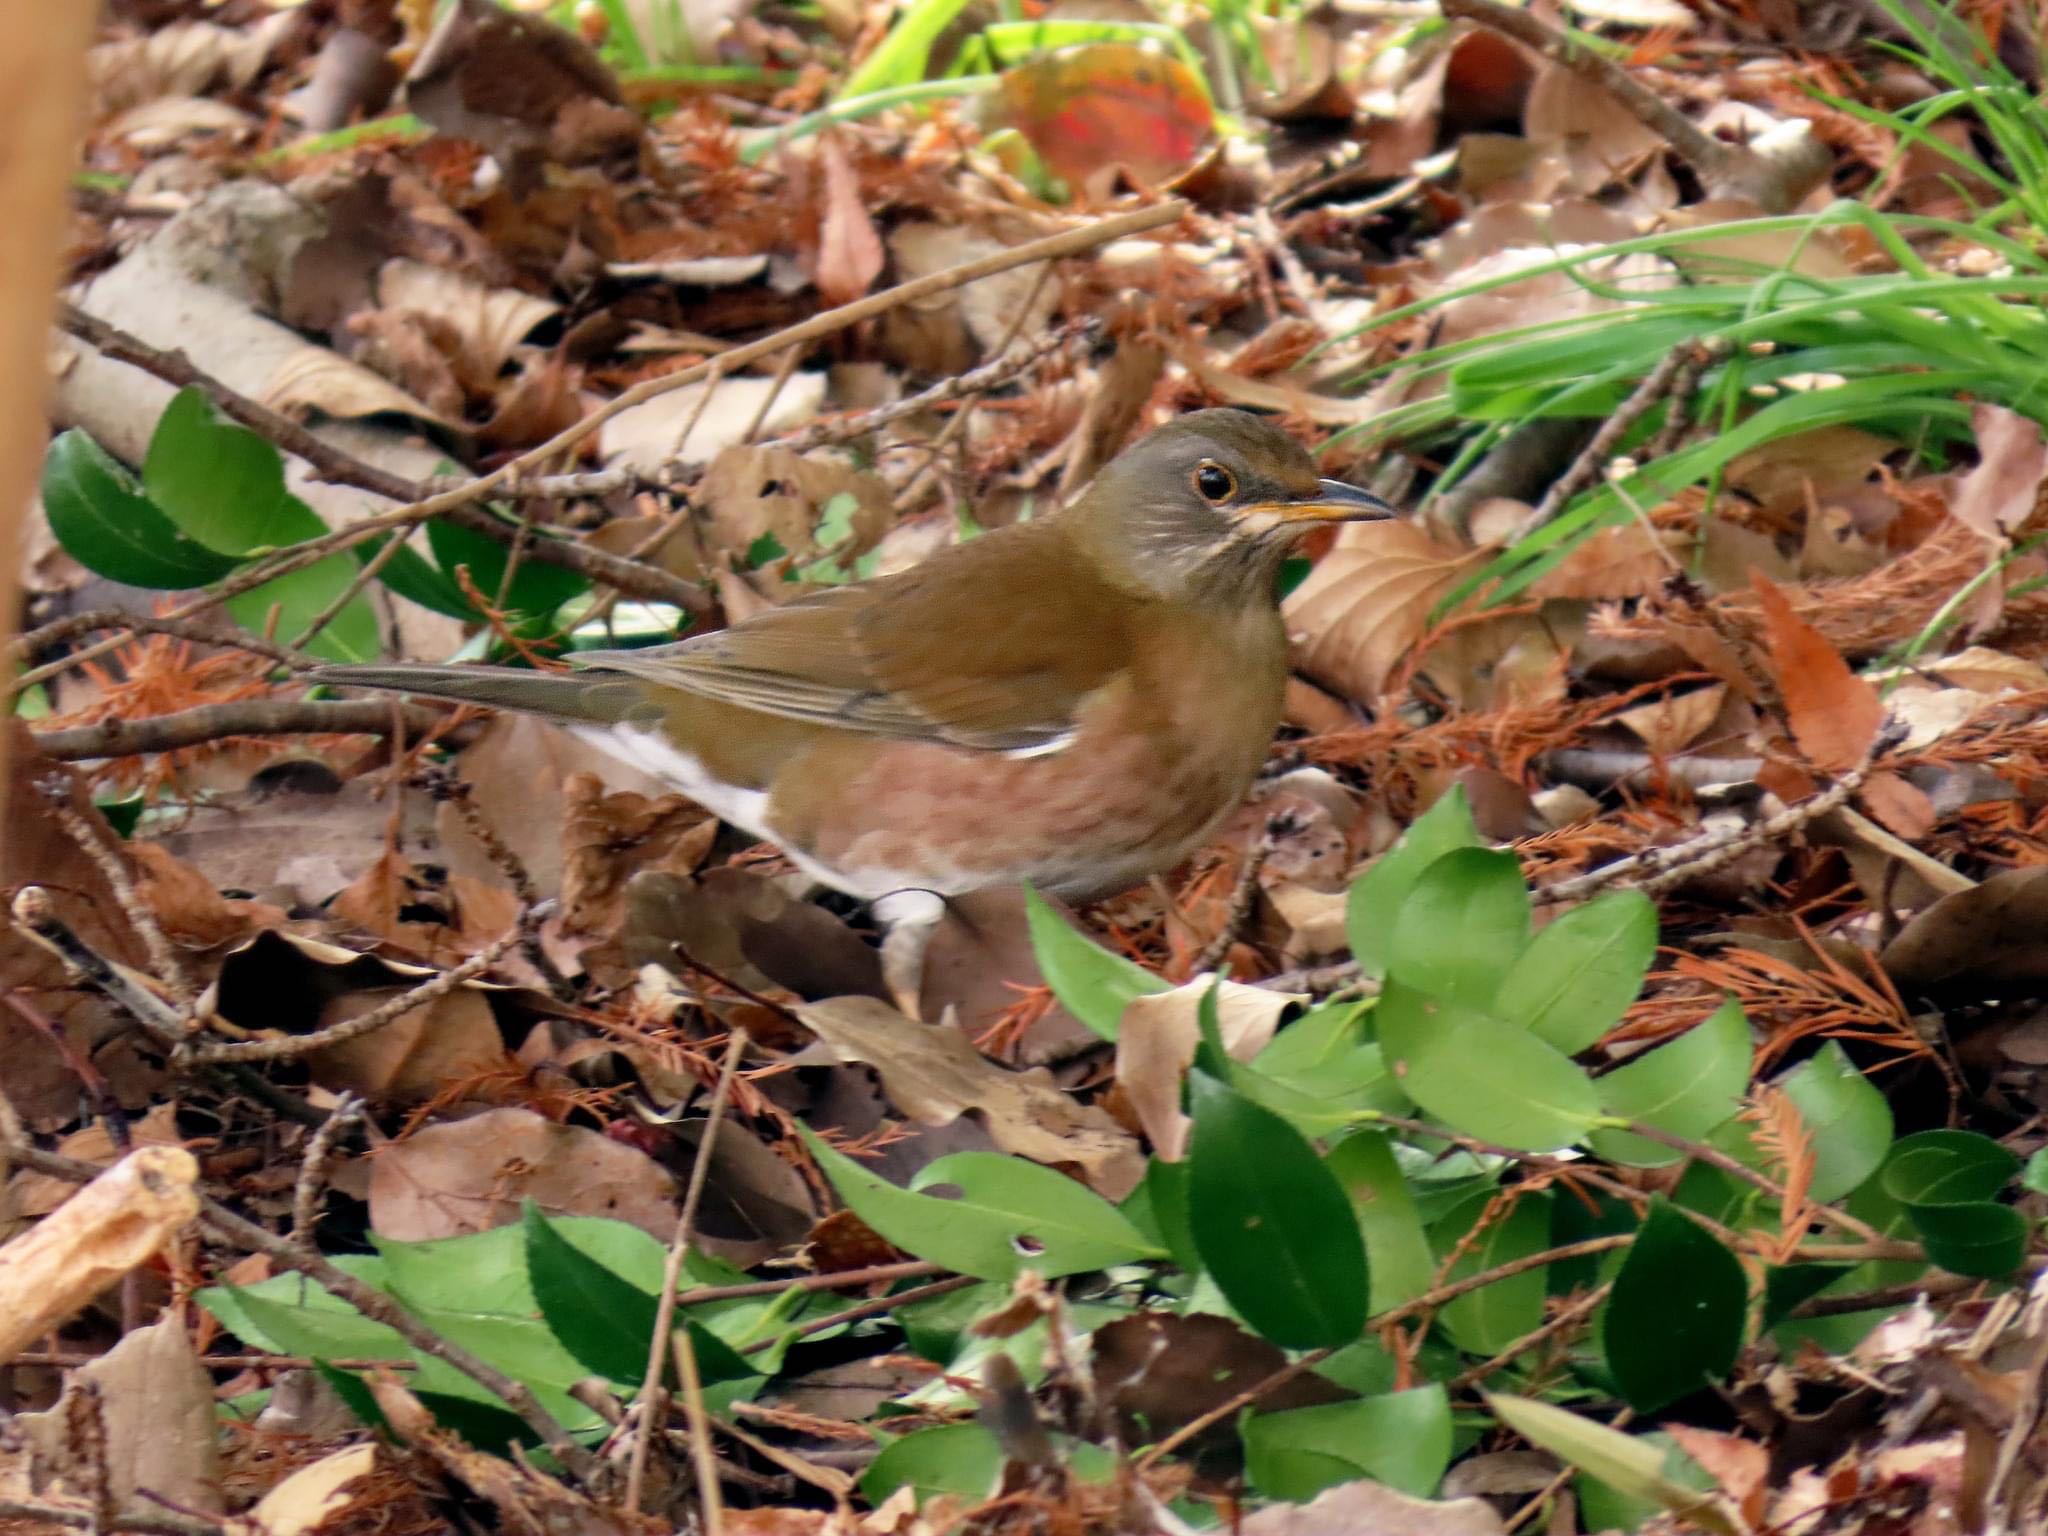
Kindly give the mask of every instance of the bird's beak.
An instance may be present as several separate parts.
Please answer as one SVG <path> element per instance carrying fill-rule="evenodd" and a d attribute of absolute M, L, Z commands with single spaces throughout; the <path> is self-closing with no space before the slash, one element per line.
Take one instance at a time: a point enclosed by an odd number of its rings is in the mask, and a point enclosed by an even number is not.
<path fill-rule="evenodd" d="M 1249 510 L 1269 514 L 1285 523 L 1384 520 L 1398 516 L 1397 510 L 1378 496 L 1342 481 L 1328 478 L 1321 480 L 1316 495 L 1307 499 L 1270 502 Z"/>

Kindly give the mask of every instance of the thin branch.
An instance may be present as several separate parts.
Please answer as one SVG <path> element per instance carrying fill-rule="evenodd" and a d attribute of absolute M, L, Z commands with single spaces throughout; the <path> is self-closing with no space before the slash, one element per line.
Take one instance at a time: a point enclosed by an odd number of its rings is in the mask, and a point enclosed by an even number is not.
<path fill-rule="evenodd" d="M 438 974 L 368 1012 L 309 1034 L 257 1040 L 187 1044 L 179 1052 L 184 1061 L 201 1065 L 221 1063 L 292 1060 L 367 1035 L 450 992 L 485 971 L 518 943 L 529 925 L 539 921 L 543 908 L 525 908 L 516 923 L 488 946 L 460 964 Z"/>
<path fill-rule="evenodd" d="M 294 1189 L 291 1235 L 292 1240 L 309 1244 L 313 1241 L 320 1197 L 335 1144 L 364 1115 L 364 1100 L 353 1093 L 344 1092 L 336 1102 L 331 1113 L 308 1141 Z"/>
<path fill-rule="evenodd" d="M 243 630 L 223 631 L 172 616 L 144 617 L 113 609 L 96 609 L 66 616 L 27 633 L 11 642 L 10 655 L 25 660 L 53 646 L 86 633 L 105 630 L 126 631 L 129 637 L 141 634 L 162 634 L 217 648 L 236 649 L 257 655 L 291 671 L 305 671 L 324 664 L 322 659 L 289 647 L 279 646 Z"/>
<path fill-rule="evenodd" d="M 33 733 L 38 747 L 47 757 L 62 761 L 116 758 L 181 749 L 229 738 L 294 734 L 324 735 L 391 734 L 393 710 L 386 700 L 242 699 L 134 720 L 108 719 L 94 724 Z M 408 702 L 399 707 L 398 718 L 412 740 L 428 738 L 448 726 L 451 714 Z"/>
<path fill-rule="evenodd" d="M 1513 39 L 1612 94 L 1631 115 L 1661 137 L 1713 190 L 1751 197 L 1773 212 L 1772 201 L 1784 201 L 1784 171 L 1749 149 L 1712 136 L 1605 54 L 1578 43 L 1535 15 L 1495 0 L 1439 0 L 1440 13 L 1448 19 L 1468 19 Z"/>
<path fill-rule="evenodd" d="M 648 1450 L 653 1438 L 655 1417 L 661 1398 L 661 1378 L 674 1318 L 678 1285 L 693 1239 L 696 1215 L 708 1176 L 712 1153 L 747 1037 L 744 1028 L 733 1029 L 714 1091 L 705 1132 L 698 1146 L 684 1200 L 666 1260 L 646 1369 L 638 1396 L 638 1430 L 630 1455 L 625 1494 L 626 1508 L 636 1511 L 640 1508 Z M 706 1530 L 717 1530 L 719 1513 L 716 1470 L 710 1463 L 711 1447 L 699 1388 L 689 1427 L 705 1509 Z M 685 1385 L 695 1374 L 694 1354 L 678 1362 L 685 1367 Z"/>
<path fill-rule="evenodd" d="M 68 771 L 54 771 L 36 784 L 54 820 L 100 871 L 131 927 L 143 941 L 159 981 L 180 1009 L 188 1007 L 195 994 L 192 982 L 152 909 L 139 898 L 125 854 L 106 840 L 114 835 L 97 814 L 89 819 L 72 804 L 75 783 Z"/>

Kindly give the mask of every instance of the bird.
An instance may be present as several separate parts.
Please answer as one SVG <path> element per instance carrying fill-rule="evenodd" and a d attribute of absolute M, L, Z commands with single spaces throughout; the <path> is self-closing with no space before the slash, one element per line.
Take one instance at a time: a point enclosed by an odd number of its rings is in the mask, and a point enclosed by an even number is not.
<path fill-rule="evenodd" d="M 1019 883 L 1070 903 L 1102 899 L 1169 871 L 1202 845 L 1251 790 L 1283 713 L 1288 644 L 1279 610 L 1279 570 L 1302 532 L 1320 524 L 1396 517 L 1381 497 L 1321 474 L 1309 453 L 1268 419 L 1226 407 L 1191 412 L 1158 427 L 1115 458 L 1066 506 L 950 546 L 904 572 L 812 591 L 724 629 L 649 648 L 578 653 L 565 673 L 465 664 L 336 665 L 312 670 L 311 680 L 532 713 L 550 719 L 781 851 L 819 884 L 870 903 L 908 891 L 942 900 Z"/>

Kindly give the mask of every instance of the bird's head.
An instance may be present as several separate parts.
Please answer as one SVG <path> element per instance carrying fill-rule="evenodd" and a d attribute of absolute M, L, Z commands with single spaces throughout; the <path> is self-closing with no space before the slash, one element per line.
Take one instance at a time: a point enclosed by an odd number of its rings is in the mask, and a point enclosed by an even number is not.
<path fill-rule="evenodd" d="M 1108 464 L 1067 514 L 1117 578 L 1165 597 L 1231 600 L 1258 597 L 1269 602 L 1280 565 L 1300 534 L 1320 523 L 1393 518 L 1396 509 L 1369 492 L 1321 475 L 1309 453 L 1267 419 L 1230 408 L 1191 413 L 1157 429 Z"/>

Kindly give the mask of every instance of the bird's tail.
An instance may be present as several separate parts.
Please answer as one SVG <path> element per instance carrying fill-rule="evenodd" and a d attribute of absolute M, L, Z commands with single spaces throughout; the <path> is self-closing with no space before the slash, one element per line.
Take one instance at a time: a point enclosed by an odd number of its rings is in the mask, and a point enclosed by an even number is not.
<path fill-rule="evenodd" d="M 632 717 L 645 702 L 644 693 L 628 679 L 580 673 L 548 673 L 492 666 L 410 664 L 406 665 L 348 665 L 321 667 L 306 674 L 307 681 L 331 685 L 383 690 L 540 715 L 562 721 L 615 725 Z"/>

